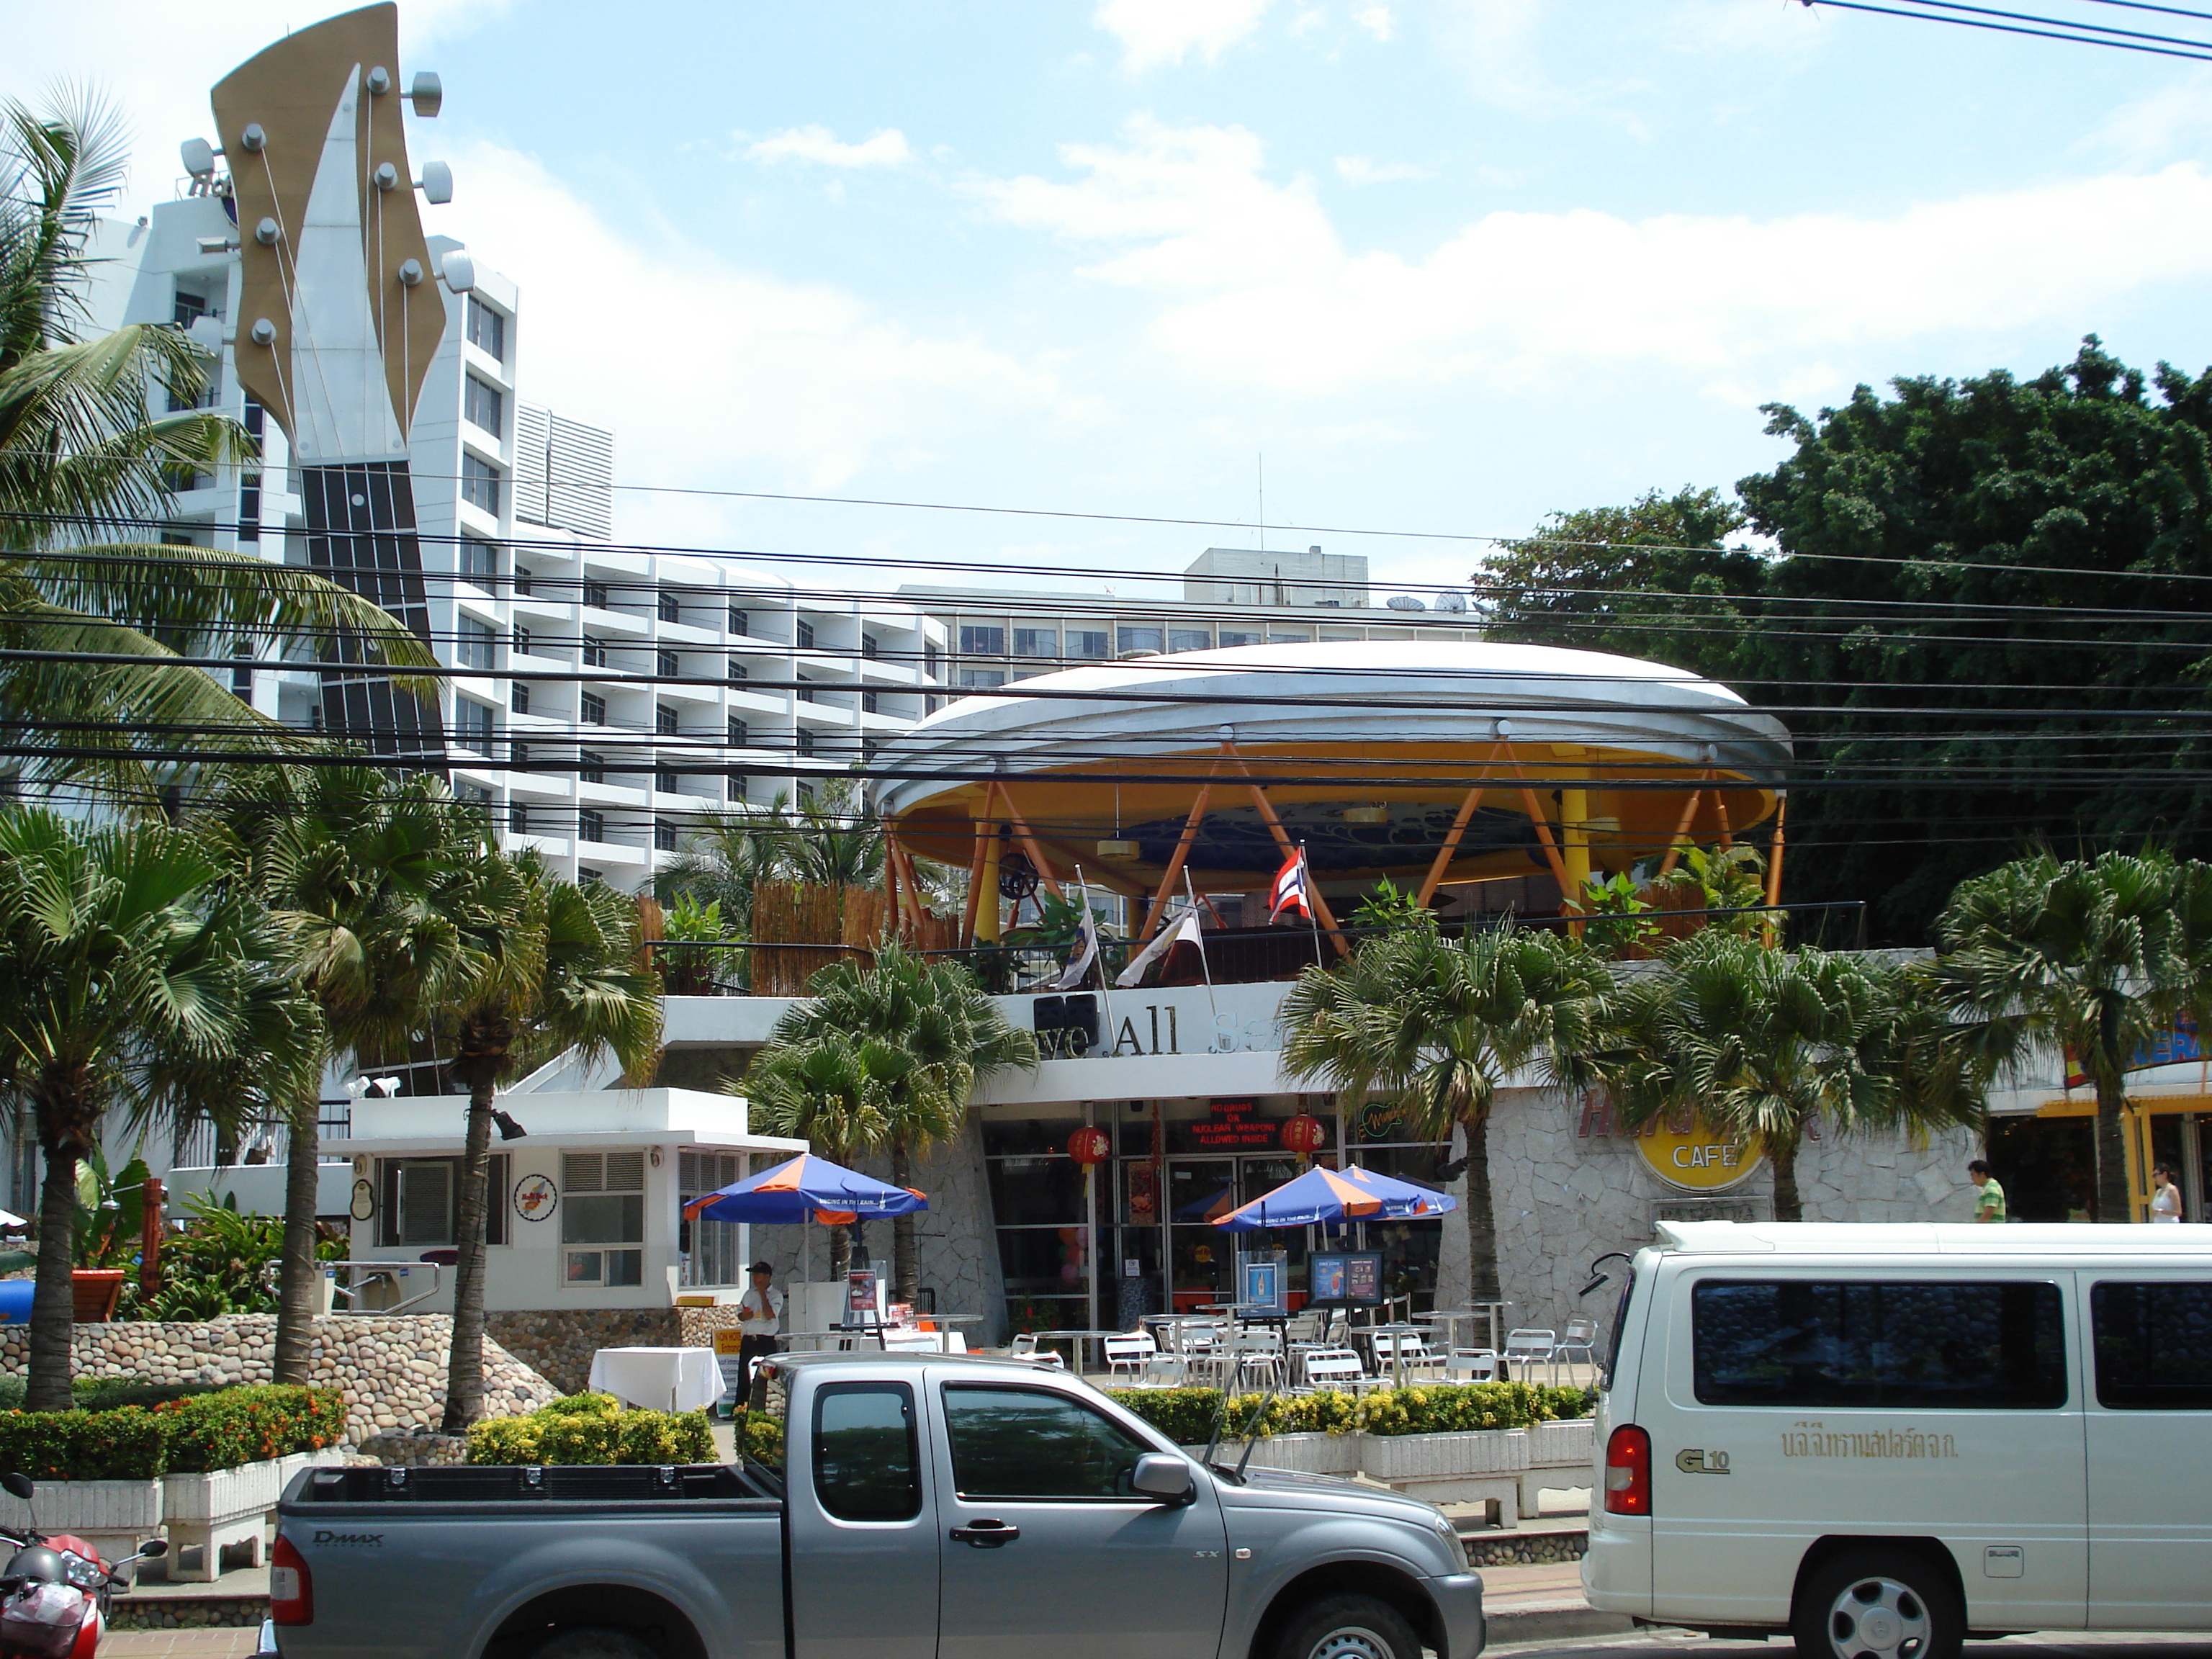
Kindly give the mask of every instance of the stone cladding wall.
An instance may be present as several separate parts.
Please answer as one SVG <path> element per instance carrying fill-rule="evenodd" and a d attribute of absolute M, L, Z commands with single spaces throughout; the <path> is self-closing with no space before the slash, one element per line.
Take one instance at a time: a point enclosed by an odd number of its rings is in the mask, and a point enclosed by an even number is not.
<path fill-rule="evenodd" d="M 1528 1534 L 1461 1534 L 1472 1565 L 1478 1567 L 1560 1563 L 1578 1560 L 1588 1552 L 1588 1532 L 1584 1529 Z"/>
<path fill-rule="evenodd" d="M 487 1334 L 509 1352 L 532 1367 L 564 1395 L 586 1389 L 592 1358 L 599 1348 L 623 1346 L 712 1346 L 714 1329 L 738 1326 L 736 1305 L 635 1310 L 552 1310 L 496 1311 L 487 1314 Z"/>
<path fill-rule="evenodd" d="M 331 1316 L 315 1320 L 310 1350 L 311 1382 L 341 1391 L 349 1406 L 348 1437 L 356 1443 L 380 1430 L 435 1422 L 442 1413 L 453 1320 L 447 1315 L 404 1315 L 387 1317 Z M 274 1315 L 248 1315 L 202 1322 L 125 1322 L 75 1327 L 72 1365 L 74 1376 L 136 1377 L 156 1382 L 264 1383 L 271 1379 L 276 1322 Z M 526 1413 L 558 1397 L 548 1381 L 493 1340 L 485 1343 L 486 1413 L 495 1416 Z M 27 1367 L 28 1336 L 26 1327 L 0 1328 L 0 1374 L 21 1375 Z"/>

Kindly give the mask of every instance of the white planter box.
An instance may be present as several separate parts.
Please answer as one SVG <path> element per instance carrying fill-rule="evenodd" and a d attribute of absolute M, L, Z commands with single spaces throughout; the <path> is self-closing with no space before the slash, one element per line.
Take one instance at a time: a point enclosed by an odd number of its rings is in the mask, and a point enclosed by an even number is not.
<path fill-rule="evenodd" d="M 1580 1466 L 1588 1469 L 1595 1461 L 1594 1419 L 1582 1419 L 1546 1422 L 1529 1428 L 1530 1467 Z"/>
<path fill-rule="evenodd" d="M 163 1564 L 171 1582 L 212 1582 L 219 1576 L 223 1549 L 246 1546 L 245 1565 L 259 1567 L 266 1522 L 290 1480 L 304 1468 L 336 1463 L 340 1455 L 334 1449 L 289 1455 L 211 1473 L 168 1474 L 162 1480 L 162 1513 L 173 1555 Z M 180 1558 L 187 1547 L 198 1550 L 198 1560 L 188 1565 Z"/>
<path fill-rule="evenodd" d="M 1362 1468 L 1371 1477 L 1392 1484 L 1471 1474 L 1511 1474 L 1530 1466 L 1530 1434 L 1524 1429 L 1399 1436 L 1363 1435 Z"/>
<path fill-rule="evenodd" d="M 1336 1437 L 1316 1432 L 1266 1437 L 1255 1444 L 1249 1462 L 1253 1468 L 1348 1477 L 1359 1472 L 1363 1435 L 1352 1432 Z M 1244 1455 L 1242 1442 L 1227 1442 L 1216 1451 L 1216 1459 L 1234 1465 Z M 1202 1445 L 1185 1448 L 1194 1459 L 1205 1450 Z"/>
<path fill-rule="evenodd" d="M 162 1514 L 162 1484 L 159 1480 L 139 1480 L 38 1481 L 34 1501 L 31 1505 L 0 1494 L 0 1525 L 13 1529 L 28 1528 L 34 1513 L 39 1529 L 49 1534 L 68 1532 L 83 1538 L 111 1562 L 132 1555 L 141 1542 L 159 1534 Z"/>

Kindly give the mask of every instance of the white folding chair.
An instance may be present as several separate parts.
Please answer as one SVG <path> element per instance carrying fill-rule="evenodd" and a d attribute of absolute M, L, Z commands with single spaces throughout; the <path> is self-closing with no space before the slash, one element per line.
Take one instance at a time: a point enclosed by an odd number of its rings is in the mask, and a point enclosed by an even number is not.
<path fill-rule="evenodd" d="M 1493 1381 L 1497 1378 L 1498 1357 L 1496 1350 L 1486 1347 L 1476 1348 L 1455 1348 L 1450 1351 L 1445 1364 L 1445 1376 L 1450 1381 L 1472 1382 Z"/>
<path fill-rule="evenodd" d="M 1133 1377 L 1142 1374 L 1158 1352 L 1157 1343 L 1148 1333 L 1139 1331 L 1105 1337 L 1103 1343 L 1109 1375 L 1128 1374 Z"/>
<path fill-rule="evenodd" d="M 1368 1385 L 1369 1380 L 1358 1352 L 1347 1347 L 1308 1349 L 1304 1356 L 1304 1391 L 1334 1390 L 1357 1393 Z"/>
<path fill-rule="evenodd" d="M 1379 1332 L 1372 1338 L 1376 1358 L 1376 1374 L 1378 1380 L 1395 1381 L 1401 1375 L 1413 1381 L 1425 1376 L 1433 1381 L 1444 1369 L 1444 1357 L 1429 1349 L 1425 1339 L 1416 1332 Z"/>
<path fill-rule="evenodd" d="M 1583 1362 L 1595 1369 L 1595 1346 L 1598 1333 L 1596 1321 L 1584 1317 L 1577 1317 L 1568 1320 L 1554 1352 L 1555 1362 L 1569 1362 L 1571 1354 L 1580 1353 Z"/>
<path fill-rule="evenodd" d="M 1508 1332 L 1503 1357 L 1516 1380 L 1529 1381 L 1531 1369 L 1536 1365 L 1552 1364 L 1557 1351 L 1557 1334 L 1549 1328 L 1522 1328 Z"/>
<path fill-rule="evenodd" d="M 1270 1328 L 1240 1328 L 1234 1335 L 1224 1369 L 1230 1387 L 1264 1387 L 1270 1383 L 1285 1381 L 1285 1352 L 1280 1333 Z"/>

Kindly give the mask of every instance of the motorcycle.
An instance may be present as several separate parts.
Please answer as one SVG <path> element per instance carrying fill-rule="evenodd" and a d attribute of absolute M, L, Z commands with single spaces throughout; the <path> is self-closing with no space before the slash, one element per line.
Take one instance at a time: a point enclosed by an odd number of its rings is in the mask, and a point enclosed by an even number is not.
<path fill-rule="evenodd" d="M 71 1534 L 46 1534 L 36 1530 L 34 1513 L 31 1528 L 21 1534 L 0 1528 L 0 1539 L 13 1553 L 0 1577 L 0 1659 L 95 1659 L 110 1605 L 112 1583 L 122 1571 L 138 1561 L 161 1559 L 168 1550 L 165 1540 L 149 1540 L 130 1559 L 111 1565 L 87 1541 Z M 0 1490 L 30 1505 L 35 1485 L 25 1474 L 9 1472 L 0 1475 Z"/>

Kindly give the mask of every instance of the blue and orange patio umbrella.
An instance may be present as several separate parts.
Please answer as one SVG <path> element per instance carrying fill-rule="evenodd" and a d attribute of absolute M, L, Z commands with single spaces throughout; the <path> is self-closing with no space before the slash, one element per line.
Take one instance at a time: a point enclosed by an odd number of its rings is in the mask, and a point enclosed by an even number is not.
<path fill-rule="evenodd" d="M 1265 1194 L 1214 1219 L 1215 1226 L 1231 1231 L 1340 1223 L 1350 1220 L 1407 1220 L 1434 1218 L 1458 1207 L 1455 1200 L 1441 1192 L 1358 1168 L 1334 1170 L 1316 1166 Z"/>
<path fill-rule="evenodd" d="M 802 1153 L 776 1166 L 690 1200 L 683 1207 L 685 1217 L 723 1221 L 791 1224 L 812 1219 L 833 1225 L 849 1224 L 859 1219 L 908 1214 L 928 1208 L 927 1195 L 916 1190 L 890 1185 L 810 1153 Z"/>

